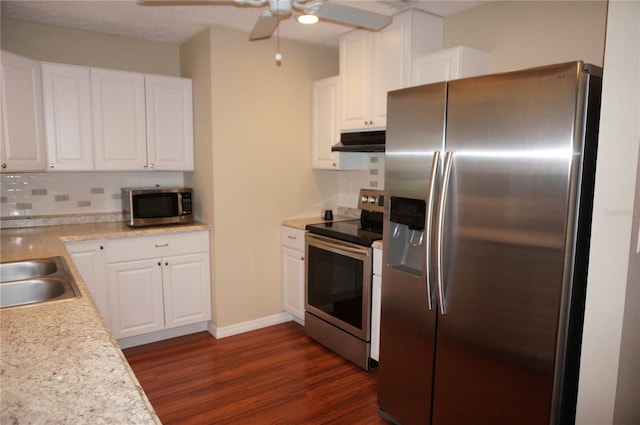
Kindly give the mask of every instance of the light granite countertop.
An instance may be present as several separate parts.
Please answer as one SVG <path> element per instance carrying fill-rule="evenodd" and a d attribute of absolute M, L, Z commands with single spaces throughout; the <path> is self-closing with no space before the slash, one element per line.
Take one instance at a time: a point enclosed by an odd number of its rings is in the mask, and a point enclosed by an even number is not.
<path fill-rule="evenodd" d="M 354 220 L 354 217 L 344 216 L 334 216 L 333 220 L 325 220 L 321 218 L 317 217 L 299 218 L 286 219 L 282 221 L 282 225 L 290 227 L 301 230 L 305 230 L 307 224 L 314 224 L 332 222 Z"/>
<path fill-rule="evenodd" d="M 81 293 L 81 297 L 29 306 L 7 308 L 0 310 L 0 424 L 157 424 L 161 423 L 124 356 L 110 332 L 64 246 L 65 241 L 115 238 L 194 231 L 208 229 L 208 225 L 200 224 L 132 229 L 121 222 L 100 223 L 7 229 L 1 229 L 1 261 L 5 262 L 56 256 L 64 257 Z"/>
<path fill-rule="evenodd" d="M 314 224 L 328 222 L 330 222 L 321 218 L 313 217 L 308 218 L 300 218 L 286 219 L 282 221 L 282 225 L 294 228 L 301 230 L 305 230 L 307 224 Z M 333 217 L 335 218 L 331 221 L 343 221 L 354 220 L 354 216 L 346 216 L 341 215 Z M 383 240 L 373 242 L 372 247 L 375 249 L 383 249 Z"/>

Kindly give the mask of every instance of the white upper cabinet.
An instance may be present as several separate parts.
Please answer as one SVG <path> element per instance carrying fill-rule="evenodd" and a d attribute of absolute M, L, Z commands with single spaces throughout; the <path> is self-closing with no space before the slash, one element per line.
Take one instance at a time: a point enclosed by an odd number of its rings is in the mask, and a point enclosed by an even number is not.
<path fill-rule="evenodd" d="M 47 63 L 42 63 L 42 83 L 46 146 L 49 171 L 93 171 L 93 146 L 91 116 L 91 87 L 90 68 L 70 65 Z"/>
<path fill-rule="evenodd" d="M 148 165 L 149 169 L 162 170 L 194 170 L 192 83 L 191 79 L 151 75 L 145 75 L 146 97 L 146 116 Z"/>
<path fill-rule="evenodd" d="M 1 63 L 0 80 L 1 117 L 0 122 L 0 171 L 5 172 L 28 171 L 41 171 L 45 169 L 45 157 L 44 130 L 42 114 L 42 92 L 40 70 L 40 63 L 2 50 L 0 59 Z"/>
<path fill-rule="evenodd" d="M 386 125 L 386 99 L 388 91 L 410 86 L 411 80 L 411 71 L 412 59 L 418 54 L 442 49 L 443 29 L 442 18 L 415 10 L 409 10 L 394 17 L 393 22 L 381 31 L 375 32 L 364 30 L 355 30 L 344 35 L 340 41 L 340 130 L 363 130 L 384 129 Z"/>
<path fill-rule="evenodd" d="M 486 74 L 489 72 L 489 65 L 490 57 L 488 52 L 483 51 L 463 46 L 453 47 L 439 51 L 420 55 L 414 59 L 412 69 L 412 76 L 411 80 L 413 86 L 437 82 L 446 81 Z"/>
<path fill-rule="evenodd" d="M 194 169 L 193 148 L 193 120 L 192 83 L 190 79 L 99 69 L 92 69 L 92 93 L 95 153 L 95 170 L 169 170 L 190 171 Z"/>
<path fill-rule="evenodd" d="M 139 171 L 148 169 L 147 158 L 145 104 L 145 89 L 144 74 L 95 68 L 91 70 L 93 129 L 95 153 L 95 170 L 124 170 Z"/>
<path fill-rule="evenodd" d="M 343 152 L 332 152 L 331 147 L 340 141 L 340 132 L 338 128 L 339 112 L 339 77 L 335 76 L 316 81 L 312 85 L 312 169 L 345 170 L 368 169 L 367 155 Z"/>

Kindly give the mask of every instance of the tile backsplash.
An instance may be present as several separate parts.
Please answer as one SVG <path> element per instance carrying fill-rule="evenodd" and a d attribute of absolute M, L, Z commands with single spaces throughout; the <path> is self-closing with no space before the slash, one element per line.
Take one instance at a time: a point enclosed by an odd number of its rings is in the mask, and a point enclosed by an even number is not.
<path fill-rule="evenodd" d="M 70 172 L 54 173 L 28 173 L 0 174 L 0 217 L 11 217 L 95 213 L 121 212 L 121 198 L 120 191 L 122 187 L 182 186 L 184 182 L 183 172 L 92 172 L 88 173 Z"/>
<path fill-rule="evenodd" d="M 369 155 L 369 166 L 367 170 L 341 171 L 339 181 L 339 198 L 338 202 L 339 206 L 350 208 L 357 208 L 360 189 L 364 188 L 380 190 L 384 190 L 384 153 L 373 153 Z"/>

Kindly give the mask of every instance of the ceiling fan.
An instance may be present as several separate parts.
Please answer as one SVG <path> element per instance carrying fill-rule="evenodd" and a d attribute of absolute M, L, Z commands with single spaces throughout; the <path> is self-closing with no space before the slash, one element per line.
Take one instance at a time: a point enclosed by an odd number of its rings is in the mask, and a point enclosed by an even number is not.
<path fill-rule="evenodd" d="M 361 28 L 372 30 L 382 29 L 392 21 L 392 17 L 352 7 L 334 3 L 330 3 L 325 0 L 138 0 L 138 4 L 152 6 L 175 5 L 226 5 L 249 6 L 268 6 L 268 10 L 261 14 L 251 32 L 249 39 L 254 40 L 269 38 L 277 28 L 280 20 L 286 18 L 292 14 L 292 10 L 302 11 L 305 15 L 314 15 L 322 19 Z"/>

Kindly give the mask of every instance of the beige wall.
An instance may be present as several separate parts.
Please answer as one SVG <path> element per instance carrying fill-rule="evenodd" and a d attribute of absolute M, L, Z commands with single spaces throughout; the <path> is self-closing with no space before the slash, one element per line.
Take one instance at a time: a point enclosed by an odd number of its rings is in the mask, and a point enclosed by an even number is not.
<path fill-rule="evenodd" d="M 213 26 L 209 32 L 204 32 L 181 47 L 184 74 L 193 76 L 196 108 L 203 106 L 210 112 L 200 111 L 196 119 L 196 171 L 191 178 L 203 206 L 202 219 L 212 225 L 213 248 L 212 269 L 214 296 L 214 326 L 218 329 L 281 313 L 280 224 L 283 218 L 318 213 L 327 199 L 334 195 L 338 187 L 338 173 L 314 172 L 310 169 L 311 81 L 338 73 L 338 51 L 287 40 L 280 40 L 283 63 L 278 67 L 274 60 L 276 43 L 274 39 L 249 43 L 245 32 Z M 199 91 L 210 91 L 210 99 Z M 204 70 L 210 66 L 210 75 Z"/>
<path fill-rule="evenodd" d="M 181 67 L 182 76 L 192 78 L 193 90 L 194 116 L 194 172 L 185 172 L 185 185 L 195 189 L 197 198 L 194 204 L 194 213 L 197 220 L 209 223 L 213 223 L 214 212 L 213 207 L 213 180 L 212 107 L 212 94 L 211 32 L 207 29 L 194 37 L 180 47 Z M 212 268 L 212 283 L 215 277 L 215 234 L 212 229 L 210 233 L 210 257 Z M 212 284 L 212 326 L 216 326 L 217 316 L 215 286 Z"/>
<path fill-rule="evenodd" d="M 179 47 L 175 45 L 101 34 L 94 32 L 1 19 L 1 43 L 2 49 L 37 60 L 96 67 L 126 70 L 147 73 L 178 76 L 180 71 Z"/>
<path fill-rule="evenodd" d="M 485 5 L 445 18 L 444 33 L 444 48 L 464 45 L 491 52 L 491 72 L 497 72 L 576 60 L 582 60 L 599 66 L 603 64 L 607 1 L 491 1 Z"/>

